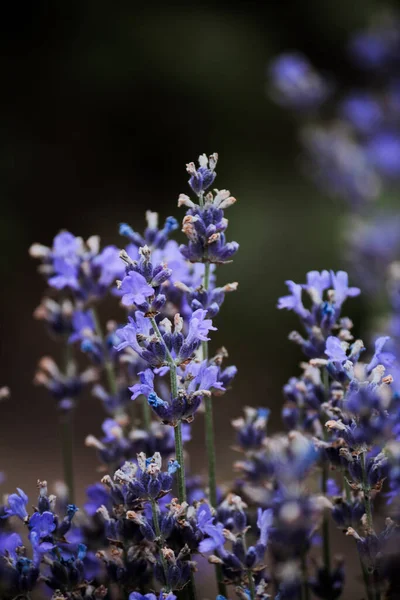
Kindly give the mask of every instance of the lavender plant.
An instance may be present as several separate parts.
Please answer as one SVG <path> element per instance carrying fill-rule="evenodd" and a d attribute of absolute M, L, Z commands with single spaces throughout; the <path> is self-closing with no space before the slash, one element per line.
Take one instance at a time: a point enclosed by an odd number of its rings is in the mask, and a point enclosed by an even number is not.
<path fill-rule="evenodd" d="M 65 231 L 56 236 L 51 249 L 35 244 L 30 252 L 41 260 L 40 269 L 52 291 L 35 313 L 62 344 L 68 357 L 63 370 L 50 358 L 41 359 L 36 380 L 51 391 L 66 431 L 64 477 L 66 488 L 49 494 L 47 481 L 38 480 L 38 498 L 31 510 L 24 490 L 9 494 L 0 510 L 0 595 L 5 600 L 51 597 L 55 600 L 171 600 L 178 597 L 196 598 L 198 559 L 206 555 L 218 587 L 218 599 L 237 597 L 243 600 L 337 599 L 344 593 L 344 561 L 332 555 L 330 533 L 334 523 L 355 541 L 354 552 L 359 554 L 368 599 L 395 597 L 400 585 L 395 548 L 398 542 L 399 422 L 398 395 L 392 392 L 393 377 L 385 371 L 395 365 L 395 355 L 385 351 L 386 336 L 378 338 L 372 356 L 362 363 L 363 342 L 353 337 L 351 320 L 342 314 L 345 301 L 361 292 L 349 284 L 346 272 L 309 272 L 305 285 L 288 281 L 289 294 L 279 299 L 278 308 L 295 311 L 304 332 L 290 335 L 306 355 L 300 376 L 291 378 L 284 388 L 283 423 L 288 432 L 270 435 L 267 431 L 269 409 L 245 407 L 244 416 L 233 421 L 240 460 L 234 464 L 235 479 L 217 482 L 213 420 L 214 400 L 228 390 L 236 374 L 236 367 L 222 365 L 228 354 L 224 347 L 211 354 L 208 345 L 226 293 L 236 290 L 237 282 L 216 286 L 217 268 L 233 258 L 239 244 L 225 240 L 228 222 L 223 212 L 235 202 L 227 190 L 208 191 L 216 177 L 217 154 L 186 165 L 196 202 L 182 194 L 177 205 L 186 207 L 182 230 L 189 240 L 180 247 L 170 236 L 178 222 L 170 216 L 160 229 L 155 213 L 147 213 L 148 226 L 142 236 L 123 223 L 119 231 L 130 242 L 121 250 L 109 245 L 101 251 L 97 237 L 85 242 Z M 71 429 L 74 413 L 80 409 L 77 399 L 84 385 L 91 385 L 106 414 L 101 434 L 88 433 L 86 445 L 97 450 L 104 475 L 86 490 L 87 501 L 80 511 L 73 502 L 73 464 L 71 460 Z M 204 413 L 208 474 L 206 482 L 189 471 L 185 444 L 190 440 L 190 425 Z M 115 298 L 123 318 L 102 323 L 98 306 L 108 293 Z M 384 523 L 375 517 L 386 479 L 389 492 L 382 502 L 387 517 Z M 92 366 L 86 368 L 75 358 L 81 350 Z"/>

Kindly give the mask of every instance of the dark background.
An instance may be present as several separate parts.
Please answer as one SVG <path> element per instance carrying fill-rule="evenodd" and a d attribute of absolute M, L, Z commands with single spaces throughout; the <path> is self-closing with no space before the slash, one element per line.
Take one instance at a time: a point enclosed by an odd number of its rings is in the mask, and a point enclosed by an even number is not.
<path fill-rule="evenodd" d="M 266 87 L 267 61 L 284 50 L 299 49 L 307 53 L 315 65 L 326 70 L 345 88 L 355 78 L 345 56 L 345 44 L 351 31 L 363 27 L 379 4 L 362 0 L 299 0 L 258 4 L 254 2 L 148 3 L 89 1 L 56 2 L 39 0 L 31 3 L 16 2 L 1 11 L 0 176 L 1 220 L 1 385 L 9 385 L 13 396 L 0 407 L 0 468 L 8 477 L 1 491 L 11 491 L 18 485 L 33 496 L 37 478 L 53 481 L 62 476 L 56 406 L 43 389 L 32 386 L 36 362 L 43 354 L 58 354 L 58 349 L 32 316 L 45 287 L 27 250 L 35 240 L 49 245 L 61 227 L 85 238 L 99 232 L 104 244 L 122 244 L 117 229 L 122 220 L 141 231 L 146 208 L 159 211 L 161 219 L 171 214 L 181 220 L 184 211 L 175 205 L 180 192 L 188 193 L 185 164 L 203 153 L 219 152 L 217 187 L 230 189 L 239 201 L 229 212 L 229 237 L 242 245 L 233 264 L 218 270 L 219 282 L 240 281 L 239 291 L 227 297 L 212 344 L 214 349 L 224 343 L 240 370 L 232 392 L 215 401 L 219 472 L 226 478 L 233 457 L 230 421 L 247 404 L 268 406 L 274 411 L 273 429 L 280 427 L 281 387 L 290 376 L 298 373 L 299 349 L 286 340 L 288 332 L 298 324 L 292 315 L 275 310 L 276 299 L 285 292 L 284 279 L 303 280 L 306 270 L 345 267 L 341 233 L 345 208 L 320 194 L 299 174 L 296 120 L 269 100 Z M 82 398 L 76 417 L 75 450 L 81 502 L 85 485 L 97 479 L 95 454 L 82 446 L 86 433 L 98 434 L 103 415 L 97 402 L 88 395 Z M 195 423 L 193 467 L 203 470 L 202 417 Z M 359 317 L 366 312 L 362 299 L 347 305 L 360 330 Z"/>

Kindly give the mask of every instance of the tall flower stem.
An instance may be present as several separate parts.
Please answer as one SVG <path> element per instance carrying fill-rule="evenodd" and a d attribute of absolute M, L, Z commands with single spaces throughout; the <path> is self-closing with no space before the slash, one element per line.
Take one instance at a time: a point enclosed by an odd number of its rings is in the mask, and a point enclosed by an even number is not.
<path fill-rule="evenodd" d="M 74 504 L 75 491 L 74 490 L 74 471 L 73 448 L 73 419 L 71 410 L 62 414 L 60 419 L 62 439 L 62 446 L 63 468 L 65 483 L 68 489 L 68 501 L 70 504 Z"/>
<path fill-rule="evenodd" d="M 74 477 L 73 436 L 73 409 L 70 409 L 61 413 L 60 418 L 62 445 L 62 454 L 63 464 L 64 480 L 68 490 L 68 502 L 72 504 L 74 503 Z M 72 348 L 67 340 L 65 343 L 65 362 L 64 371 L 67 376 L 70 366 L 72 362 Z"/>
<path fill-rule="evenodd" d="M 329 518 L 325 511 L 323 518 L 322 530 L 323 532 L 323 556 L 325 569 L 329 575 L 330 573 L 331 566 L 330 549 L 330 541 Z M 323 495 L 326 495 L 327 491 L 328 469 L 326 461 L 322 458 L 322 484 L 321 486 Z M 329 401 L 329 392 L 330 388 L 329 383 L 329 374 L 326 368 L 323 371 L 323 377 L 324 393 L 326 401 Z M 323 430 L 325 430 L 324 426 L 322 422 Z"/>
<path fill-rule="evenodd" d="M 180 466 L 180 468 L 177 473 L 178 485 L 178 498 L 180 503 L 185 502 L 186 500 L 186 487 L 185 474 L 184 459 L 182 435 L 182 425 L 180 419 L 174 428 L 176 458 Z M 178 388 L 176 368 L 175 362 L 169 350 L 164 341 L 156 321 L 154 317 L 151 317 L 150 320 L 156 336 L 165 349 L 167 362 L 170 370 L 170 376 L 171 394 L 174 399 L 178 396 Z"/>
<path fill-rule="evenodd" d="M 182 436 L 182 424 L 180 419 L 174 428 L 175 444 L 176 458 L 180 466 L 177 472 L 178 486 L 178 498 L 180 503 L 186 502 L 186 486 L 185 473 L 184 456 Z M 171 394 L 174 399 L 178 396 L 178 384 L 177 379 L 176 364 L 166 344 L 165 343 L 154 317 L 151 317 L 150 320 L 155 334 L 160 342 L 164 347 L 168 364 L 170 369 L 170 378 Z M 196 589 L 193 571 L 191 572 L 190 581 L 187 587 L 188 596 L 190 600 L 196 600 Z"/>
<path fill-rule="evenodd" d="M 151 503 L 153 523 L 155 532 L 160 544 L 160 550 L 159 554 L 163 569 L 166 582 L 167 584 L 168 578 L 168 570 L 167 566 L 166 561 L 162 552 L 162 548 L 161 546 L 163 542 L 163 537 L 160 529 L 159 520 L 159 508 L 155 500 L 152 500 Z M 171 591 L 168 586 L 166 591 Z"/>
<path fill-rule="evenodd" d="M 307 571 L 306 554 L 305 552 L 302 556 L 301 562 L 302 576 L 302 587 L 301 596 L 302 600 L 309 600 L 310 596 L 309 595 L 309 591 L 308 580 Z"/>
<path fill-rule="evenodd" d="M 212 396 L 205 396 L 204 402 L 205 408 L 205 440 L 207 457 L 208 473 L 209 497 L 210 503 L 213 507 L 217 506 L 216 462 L 214 423 Z M 227 597 L 227 590 L 223 580 L 223 573 L 220 565 L 216 564 L 215 567 L 218 590 L 221 596 Z M 208 291 L 210 279 L 210 263 L 205 263 L 203 285 L 204 289 Z M 208 342 L 202 342 L 202 355 L 204 360 L 208 359 Z M 253 579 L 251 573 L 248 580 Z"/>
<path fill-rule="evenodd" d="M 331 568 L 330 553 L 329 525 L 329 520 L 328 515 L 324 513 L 322 526 L 323 532 L 323 551 L 324 565 L 327 572 L 330 573 Z M 328 473 L 327 466 L 325 462 L 323 462 L 322 469 L 322 492 L 325 496 L 327 492 L 327 485 Z"/>
<path fill-rule="evenodd" d="M 215 438 L 214 431 L 213 409 L 212 402 L 212 396 L 205 396 L 205 436 L 207 457 L 208 469 L 209 499 L 212 506 L 216 508 L 217 502 L 216 468 Z M 203 286 L 206 291 L 208 290 L 210 277 L 210 263 L 205 263 Z M 208 359 L 208 343 L 203 341 L 202 346 L 203 361 L 204 360 Z"/>
<path fill-rule="evenodd" d="M 360 456 L 361 465 L 362 473 L 362 488 L 364 496 L 365 511 L 368 533 L 374 532 L 373 523 L 372 509 L 371 496 L 371 489 L 368 480 L 366 465 L 366 452 L 362 452 Z M 375 573 L 375 569 L 371 574 L 372 586 L 372 597 L 376 600 L 380 600 L 380 593 L 375 584 L 374 577 Z M 363 573 L 365 568 L 363 567 Z"/>
<path fill-rule="evenodd" d="M 371 592 L 368 578 L 368 574 L 365 566 L 360 555 L 359 556 L 359 560 L 366 594 L 368 600 L 373 600 Z M 351 490 L 347 478 L 343 474 L 343 484 L 345 492 L 346 502 L 350 507 L 352 503 Z"/>

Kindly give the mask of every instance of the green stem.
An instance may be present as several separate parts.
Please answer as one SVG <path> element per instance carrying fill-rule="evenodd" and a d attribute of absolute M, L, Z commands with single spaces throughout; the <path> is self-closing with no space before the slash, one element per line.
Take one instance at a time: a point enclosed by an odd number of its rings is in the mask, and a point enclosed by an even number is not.
<path fill-rule="evenodd" d="M 323 551 L 324 565 L 326 570 L 329 575 L 331 568 L 330 545 L 329 516 L 325 513 L 323 517 L 323 523 L 322 527 L 323 535 Z M 328 467 L 326 462 L 322 458 L 322 492 L 325 496 L 327 491 Z M 328 401 L 329 399 L 329 374 L 327 370 L 328 369 L 324 369 L 322 374 L 323 380 L 325 400 Z M 323 430 L 325 431 L 323 422 L 322 424 Z"/>
<path fill-rule="evenodd" d="M 185 471 L 184 462 L 183 445 L 182 438 L 181 421 L 179 421 L 174 428 L 175 444 L 176 454 L 176 458 L 180 466 L 180 468 L 177 473 L 178 475 L 178 499 L 181 504 L 186 501 L 186 492 Z"/>
<path fill-rule="evenodd" d="M 62 442 L 62 451 L 63 463 L 64 479 L 68 489 L 68 502 L 72 504 L 74 503 L 74 471 L 73 464 L 74 466 L 73 455 L 73 430 L 72 415 L 70 411 L 67 413 L 62 415 L 60 420 L 61 424 Z"/>
<path fill-rule="evenodd" d="M 331 567 L 330 547 L 329 518 L 325 511 L 323 518 L 323 549 L 324 565 L 327 573 L 330 573 Z M 326 463 L 323 463 L 322 468 L 322 492 L 325 496 L 327 492 L 327 480 L 328 478 L 327 467 Z"/>
<path fill-rule="evenodd" d="M 217 507 L 216 463 L 215 440 L 214 428 L 213 405 L 211 396 L 205 396 L 205 437 L 207 458 L 208 472 L 209 498 L 210 502 L 213 507 Z M 218 590 L 220 595 L 227 597 L 227 589 L 223 579 L 223 575 L 221 565 L 216 564 L 215 568 Z M 208 290 L 210 279 L 210 263 L 205 263 L 203 286 L 205 290 Z M 208 342 L 202 342 L 202 348 L 203 360 L 208 359 Z"/>
<path fill-rule="evenodd" d="M 178 421 L 174 428 L 176 458 L 180 466 L 180 468 L 177 473 L 178 483 L 178 498 L 180 503 L 185 502 L 186 500 L 186 489 L 185 472 L 183 446 L 182 436 L 181 421 Z M 154 317 L 151 317 L 150 320 L 155 334 L 162 345 L 165 347 L 166 357 L 170 370 L 170 378 L 171 394 L 173 398 L 177 398 L 178 394 L 178 386 L 176 368 L 175 362 L 169 350 L 164 341 L 156 321 Z"/>
<path fill-rule="evenodd" d="M 362 491 L 363 489 L 367 525 L 369 534 L 374 531 L 373 525 L 372 506 L 370 493 L 371 489 L 368 480 L 366 465 L 366 453 L 362 452 L 360 456 L 362 475 Z M 376 600 L 380 600 L 380 593 L 375 584 L 374 577 L 374 571 L 371 575 L 370 580 L 372 580 L 372 587 L 371 594 L 368 594 L 368 598 L 372 597 Z M 361 561 L 364 580 L 369 589 L 371 589 L 371 581 L 368 583 L 368 575 L 364 565 Z"/>
<path fill-rule="evenodd" d="M 362 473 L 362 487 L 364 495 L 364 499 L 366 515 L 368 528 L 373 531 L 373 524 L 372 509 L 370 491 L 370 487 L 368 481 L 366 469 L 365 456 L 365 452 L 362 452 L 360 456 L 361 465 Z"/>
<path fill-rule="evenodd" d="M 307 571 L 306 554 L 304 553 L 302 557 L 301 564 L 303 582 L 302 583 L 302 592 L 301 594 L 302 600 L 309 600 L 310 596 L 309 595 L 309 591 L 308 580 Z"/>
<path fill-rule="evenodd" d="M 373 600 L 370 588 L 368 574 L 364 564 L 360 555 L 359 556 L 360 568 L 362 573 L 365 589 L 368 600 Z M 343 484 L 345 492 L 346 501 L 351 507 L 352 503 L 351 490 L 347 478 L 343 474 Z"/>
<path fill-rule="evenodd" d="M 143 396 L 142 399 L 142 418 L 143 426 L 146 431 L 149 431 L 151 426 L 152 419 L 151 414 L 151 409 L 145 396 Z"/>
<path fill-rule="evenodd" d="M 253 575 L 251 570 L 248 570 L 247 573 L 249 590 L 250 594 L 250 598 L 251 600 L 255 600 L 256 596 L 256 593 L 254 580 Z"/>
<path fill-rule="evenodd" d="M 205 396 L 205 428 L 206 448 L 208 463 L 209 494 L 210 503 L 213 507 L 217 507 L 217 497 L 216 474 L 216 456 L 215 451 L 214 428 L 213 417 L 212 396 Z"/>
<path fill-rule="evenodd" d="M 60 415 L 61 434 L 62 442 L 62 456 L 63 464 L 64 480 L 68 490 L 68 502 L 72 504 L 74 503 L 74 467 L 73 452 L 74 448 L 73 443 L 73 411 L 70 409 Z M 72 347 L 66 340 L 65 351 L 65 360 L 64 371 L 67 376 L 68 374 L 70 365 L 72 364 Z"/>
<path fill-rule="evenodd" d="M 159 524 L 159 509 L 158 505 L 155 500 L 151 500 L 152 515 L 153 519 L 153 524 L 155 532 L 160 544 L 160 549 L 159 553 L 161 562 L 163 567 L 164 574 L 168 592 L 170 591 L 170 587 L 168 585 L 168 570 L 166 561 L 164 556 L 162 552 L 163 538 Z"/>

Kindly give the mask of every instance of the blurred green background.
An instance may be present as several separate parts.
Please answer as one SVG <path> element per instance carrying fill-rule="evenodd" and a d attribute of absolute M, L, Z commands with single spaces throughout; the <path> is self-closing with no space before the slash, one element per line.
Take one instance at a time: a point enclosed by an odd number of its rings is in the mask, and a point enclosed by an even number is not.
<path fill-rule="evenodd" d="M 219 152 L 217 187 L 230 189 L 239 202 L 229 210 L 229 237 L 242 245 L 234 263 L 218 270 L 219 282 L 240 281 L 238 293 L 227 296 L 212 344 L 214 350 L 223 344 L 240 370 L 232 392 L 215 401 L 219 475 L 226 477 L 234 454 L 229 450 L 234 441 L 229 422 L 247 404 L 270 406 L 273 411 L 272 429 L 280 427 L 281 387 L 290 376 L 297 373 L 301 354 L 286 338 L 297 323 L 293 315 L 276 311 L 276 299 L 285 292 L 284 279 L 302 280 L 307 270 L 345 267 L 341 234 L 346 207 L 319 194 L 300 174 L 295 119 L 269 101 L 266 83 L 267 63 L 281 51 L 297 49 L 305 52 L 316 66 L 329 72 L 344 88 L 352 83 L 354 75 L 345 57 L 345 45 L 351 31 L 365 26 L 370 16 L 381 3 L 364 0 L 311 0 L 262 3 L 233 0 L 229 2 L 144 3 L 71 0 L 67 3 L 38 0 L 34 2 L 17 2 L 2 7 L 1 30 L 0 156 L 2 309 L 1 314 L 1 385 L 9 385 L 13 396 L 1 406 L 0 467 L 8 476 L 2 490 L 11 490 L 17 485 L 33 494 L 37 478 L 52 480 L 62 477 L 56 407 L 44 390 L 31 385 L 37 360 L 43 355 L 59 351 L 32 315 L 45 288 L 27 251 L 35 240 L 47 244 L 62 227 L 84 237 L 99 232 L 104 244 L 121 244 L 117 224 L 124 220 L 140 231 L 146 208 L 181 219 L 184 211 L 176 206 L 179 193 L 188 192 L 185 164 L 203 153 Z M 98 434 L 103 416 L 96 400 L 83 396 L 77 414 L 75 449 L 80 484 L 97 480 L 95 453 L 82 446 L 87 432 Z M 365 309 L 362 298 L 347 305 L 358 326 Z M 202 448 L 202 417 L 195 422 L 193 448 Z M 202 452 L 193 452 L 193 468 L 203 470 Z"/>

